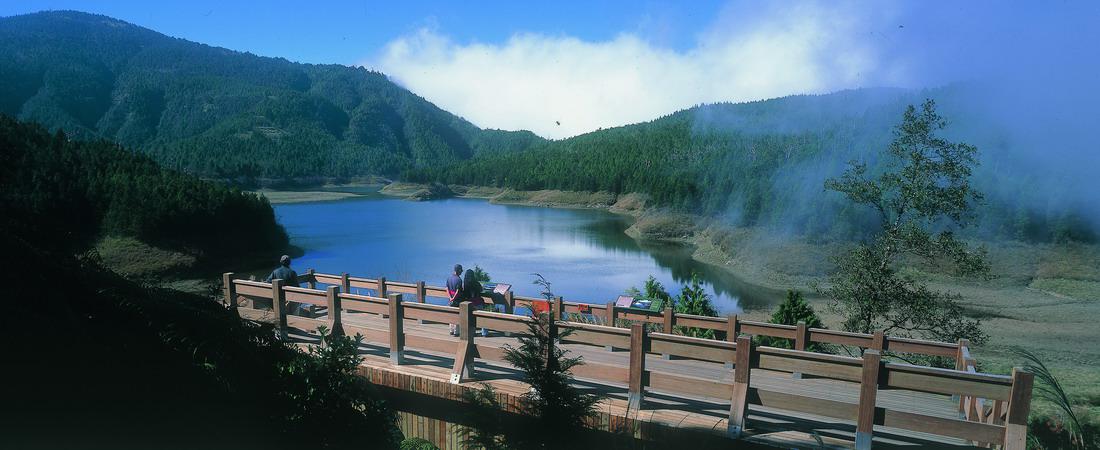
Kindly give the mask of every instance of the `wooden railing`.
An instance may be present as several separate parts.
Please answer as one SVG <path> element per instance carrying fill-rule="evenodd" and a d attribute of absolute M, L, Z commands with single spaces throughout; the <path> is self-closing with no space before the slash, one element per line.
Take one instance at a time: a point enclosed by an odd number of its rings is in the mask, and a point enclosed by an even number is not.
<path fill-rule="evenodd" d="M 742 434 L 749 405 L 853 421 L 856 425 L 856 449 L 870 448 L 875 425 L 968 440 L 974 444 L 1024 450 L 1033 376 L 1019 369 L 1008 376 L 976 372 L 966 341 L 958 345 L 824 330 L 740 321 L 735 316 L 720 318 L 665 314 L 655 315 L 623 311 L 609 304 L 603 309 L 608 316 L 636 320 L 629 328 L 566 321 L 567 313 L 577 311 L 580 306 L 557 299 L 549 303 L 550 332 L 569 343 L 630 350 L 628 367 L 589 361 L 572 369 L 575 377 L 627 385 L 629 409 L 642 409 L 648 389 L 677 394 L 730 399 L 727 434 L 734 439 Z M 512 334 L 526 332 L 533 317 L 472 309 L 468 302 L 456 307 L 428 304 L 425 297 L 447 295 L 442 289 L 419 283 L 400 283 L 314 273 L 315 281 L 331 285 L 324 290 L 283 286 L 281 279 L 266 283 L 234 279 L 232 272 L 224 275 L 225 299 L 230 308 L 238 308 L 240 298 L 271 300 L 279 334 L 287 336 L 287 301 L 327 308 L 326 319 L 294 318 L 296 324 L 310 332 L 323 325 L 338 333 L 361 334 L 366 341 L 387 344 L 392 364 L 403 365 L 405 348 L 453 354 L 452 384 L 475 379 L 474 359 L 503 363 L 504 349 L 477 341 L 476 327 Z M 752 386 L 753 369 L 805 375 L 859 385 L 858 398 L 853 403 Z M 958 396 L 961 418 L 953 419 L 877 406 L 877 392 L 893 389 Z M 647 369 L 645 354 L 662 354 L 678 358 L 723 363 L 734 370 L 732 380 L 710 379 Z M 955 370 L 883 361 L 883 350 L 956 357 L 959 362 Z M 404 333 L 405 319 L 457 325 L 461 334 L 458 341 Z M 807 342 L 826 342 L 867 348 L 861 358 L 803 351 Z M 345 323 L 341 318 L 345 312 L 371 313 L 388 318 L 386 331 Z M 670 324 L 728 331 L 725 340 L 697 338 L 673 334 Z M 755 346 L 750 336 L 757 334 L 794 339 L 796 343 L 794 350 Z M 649 332 L 642 322 L 665 323 L 664 332 Z M 377 296 L 346 293 L 351 287 L 373 289 Z M 530 300 L 508 295 L 509 308 Z M 947 348 L 957 353 L 945 355 Z"/>
<path fill-rule="evenodd" d="M 818 328 L 808 328 L 805 324 L 788 325 L 742 320 L 736 315 L 713 317 L 675 313 L 670 307 L 659 313 L 616 306 L 614 302 L 599 304 L 564 301 L 559 296 L 557 300 L 563 317 L 567 314 L 584 314 L 601 321 L 604 325 L 615 326 L 625 322 L 639 322 L 659 324 L 664 333 L 671 334 L 679 327 L 684 327 L 715 331 L 715 335 L 732 343 L 739 334 L 747 334 L 790 339 L 795 350 L 806 350 L 810 343 L 841 345 L 894 353 L 944 357 L 956 360 L 957 366 L 961 363 L 959 359 L 961 343 L 954 343 L 889 336 L 878 333 L 869 334 L 838 331 Z M 372 290 L 381 298 L 390 293 L 414 294 L 417 303 L 425 303 L 429 297 L 447 299 L 446 287 L 428 286 L 422 281 L 411 283 L 389 281 L 384 277 L 376 279 L 354 277 L 344 274 L 339 275 L 307 272 L 314 282 L 340 286 L 343 292 L 350 292 L 352 288 Z M 504 295 L 504 311 L 510 313 L 518 307 L 533 309 L 535 304 L 546 303 L 545 299 L 515 295 L 510 291 Z"/>

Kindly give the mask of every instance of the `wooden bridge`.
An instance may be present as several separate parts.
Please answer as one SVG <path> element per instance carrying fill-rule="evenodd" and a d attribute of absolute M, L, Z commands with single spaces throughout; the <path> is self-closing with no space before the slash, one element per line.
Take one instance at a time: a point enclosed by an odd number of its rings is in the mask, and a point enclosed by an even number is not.
<path fill-rule="evenodd" d="M 316 341 L 312 334 L 321 326 L 364 338 L 362 375 L 382 387 L 440 399 L 460 400 L 462 391 L 478 387 L 475 382 L 491 383 L 512 405 L 527 389 L 521 374 L 503 360 L 503 346 L 516 343 L 515 334 L 527 332 L 531 316 L 511 314 L 517 309 L 548 305 L 554 329 L 563 333 L 564 347 L 585 362 L 572 370 L 580 386 L 604 398 L 595 428 L 613 429 L 615 424 L 631 423 L 641 440 L 673 430 L 706 434 L 717 440 L 737 439 L 786 447 L 925 448 L 990 447 L 1024 450 L 1033 376 L 1018 369 L 1009 376 L 976 372 L 966 339 L 951 343 L 828 330 L 739 320 L 737 316 L 707 317 L 672 313 L 649 313 L 621 307 L 521 297 L 508 292 L 503 298 L 505 312 L 479 311 L 465 303 L 458 307 L 447 307 L 445 287 L 310 272 L 307 276 L 309 288 L 283 286 L 281 279 L 266 283 L 236 279 L 231 272 L 224 275 L 225 302 L 247 319 L 272 321 L 282 336 L 305 344 Z M 402 413 L 400 426 L 407 436 L 426 437 L 442 447 L 457 446 L 455 433 L 425 421 L 425 411 L 419 415 Z M 899 363 L 883 357 L 910 354 L 954 359 L 955 370 Z M 806 351 L 811 342 L 864 350 L 861 358 Z M 794 350 L 753 345 L 752 335 L 790 339 Z M 687 328 L 714 330 L 717 339 L 692 338 L 677 333 Z M 288 302 L 308 305 L 318 312 L 307 317 L 288 314 Z M 448 324 L 458 325 L 461 337 L 449 336 Z M 270 311 L 241 306 L 271 303 Z M 489 338 L 474 333 L 479 328 L 490 330 Z"/>

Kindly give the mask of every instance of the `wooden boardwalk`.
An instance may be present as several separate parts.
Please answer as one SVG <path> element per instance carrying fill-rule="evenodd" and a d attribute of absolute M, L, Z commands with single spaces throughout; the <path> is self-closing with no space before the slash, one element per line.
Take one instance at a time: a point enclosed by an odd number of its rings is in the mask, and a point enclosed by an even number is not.
<path fill-rule="evenodd" d="M 504 349 L 519 342 L 508 333 L 525 333 L 535 318 L 510 313 L 518 307 L 539 310 L 548 333 L 562 338 L 564 348 L 585 362 L 571 369 L 580 387 L 604 398 L 596 430 L 616 430 L 612 423 L 642 424 L 636 439 L 659 438 L 670 430 L 722 439 L 740 439 L 788 447 L 923 448 L 992 447 L 1024 449 L 1033 375 L 1016 369 L 1011 376 L 979 373 L 966 340 L 951 343 L 866 334 L 739 320 L 736 316 L 709 317 L 623 308 L 612 302 L 602 305 L 518 297 L 508 292 L 500 299 L 506 312 L 477 311 L 468 302 L 456 307 L 442 306 L 427 299 L 447 296 L 443 287 L 309 272 L 310 288 L 283 286 L 281 279 L 266 283 L 236 279 L 231 272 L 224 275 L 226 305 L 250 320 L 272 320 L 280 336 L 307 346 L 318 338 L 313 334 L 322 326 L 364 336 L 362 375 L 384 388 L 458 401 L 463 391 L 488 382 L 513 401 L 527 391 L 522 375 L 504 360 Z M 954 359 L 954 370 L 913 365 L 883 359 L 890 354 L 914 354 Z M 809 352 L 811 342 L 861 349 L 858 357 Z M 795 349 L 756 346 L 754 334 L 789 339 Z M 296 303 L 325 313 L 308 318 L 287 314 Z M 714 330 L 715 340 L 682 335 L 687 329 Z M 240 307 L 267 302 L 272 312 Z M 461 338 L 448 335 L 448 324 L 462 330 Z M 479 326 L 491 331 L 487 337 L 474 332 Z M 328 284 L 325 290 L 314 289 L 320 283 Z"/>
<path fill-rule="evenodd" d="M 648 389 L 642 411 L 627 411 L 627 384 L 577 377 L 578 386 L 605 399 L 599 408 L 622 416 L 682 429 L 696 429 L 720 435 L 726 434 L 731 399 L 702 395 L 690 395 L 653 388 Z M 747 419 L 746 434 L 749 441 L 789 448 L 850 448 L 854 444 L 855 422 L 752 406 Z M 365 342 L 361 349 L 366 366 L 448 383 L 454 364 L 454 354 L 429 351 L 407 351 L 404 365 L 392 365 L 387 342 Z M 791 373 L 753 369 L 751 387 L 855 404 L 859 397 L 859 385 L 835 380 L 808 377 L 794 378 Z M 886 408 L 948 419 L 958 419 L 958 401 L 950 396 L 903 390 L 884 390 L 879 393 L 876 404 Z M 671 360 L 651 354 L 646 357 L 646 368 L 653 372 L 666 372 L 706 380 L 732 382 L 734 371 L 720 363 L 680 359 Z M 874 448 L 962 448 L 973 447 L 967 441 L 905 430 L 875 429 Z M 522 374 L 506 364 L 478 360 L 476 364 L 478 376 L 471 385 L 482 382 L 491 384 L 500 392 L 521 395 L 529 388 L 522 381 Z M 565 344 L 571 355 L 583 357 L 584 361 L 622 367 L 629 366 L 629 352 L 579 344 Z M 406 318 L 404 325 L 406 335 L 459 342 L 458 338 L 449 335 L 447 324 L 422 324 Z M 315 332 L 317 321 L 294 316 L 287 316 L 292 340 L 307 344 L 316 342 Z M 390 320 L 370 313 L 344 313 L 343 320 L 346 325 L 385 332 Z M 499 332 L 490 332 L 488 337 L 478 337 L 479 344 L 502 348 L 516 343 L 516 339 Z M 241 317 L 274 323 L 276 316 L 270 311 L 241 308 Z"/>

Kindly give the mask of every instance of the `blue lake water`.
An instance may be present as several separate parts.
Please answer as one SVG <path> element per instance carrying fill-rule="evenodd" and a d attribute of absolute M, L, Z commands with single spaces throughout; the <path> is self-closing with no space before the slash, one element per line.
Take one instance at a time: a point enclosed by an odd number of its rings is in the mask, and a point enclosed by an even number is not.
<path fill-rule="evenodd" d="M 691 249 L 680 245 L 639 243 L 623 233 L 632 219 L 603 211 L 558 209 L 493 204 L 480 199 L 453 199 L 417 202 L 372 195 L 347 200 L 275 205 L 275 213 L 290 235 L 292 244 L 304 249 L 304 255 L 294 260 L 293 267 L 302 274 L 308 267 L 324 273 L 345 273 L 372 278 L 382 276 L 395 281 L 425 280 L 429 285 L 441 285 L 456 262 L 468 268 L 478 265 L 491 275 L 493 282 L 510 283 L 518 295 L 538 296 L 540 288 L 532 283 L 536 271 L 552 283 L 552 292 L 570 301 L 601 303 L 611 301 L 632 286 L 639 286 L 652 274 L 674 294 L 690 280 L 691 272 L 699 273 L 715 305 L 725 314 L 772 303 L 777 296 L 746 285 L 720 269 L 690 259 Z"/>

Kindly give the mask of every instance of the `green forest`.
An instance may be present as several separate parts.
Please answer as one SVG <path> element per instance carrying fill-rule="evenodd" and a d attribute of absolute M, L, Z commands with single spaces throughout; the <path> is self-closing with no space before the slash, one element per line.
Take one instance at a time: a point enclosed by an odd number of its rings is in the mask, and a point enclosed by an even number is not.
<path fill-rule="evenodd" d="M 6 163 L 0 166 L 0 185 L 5 186 L 0 196 L 0 208 L 5 212 L 0 224 L 4 229 L 37 247 L 73 253 L 85 250 L 98 238 L 104 236 L 129 236 L 151 244 L 190 252 L 209 259 L 227 257 L 238 253 L 279 252 L 288 246 L 287 232 L 276 221 L 272 208 L 263 197 L 162 168 L 149 158 L 110 142 L 73 140 L 63 132 L 50 133 L 40 126 L 22 123 L 0 114 L 0 153 Z"/>

